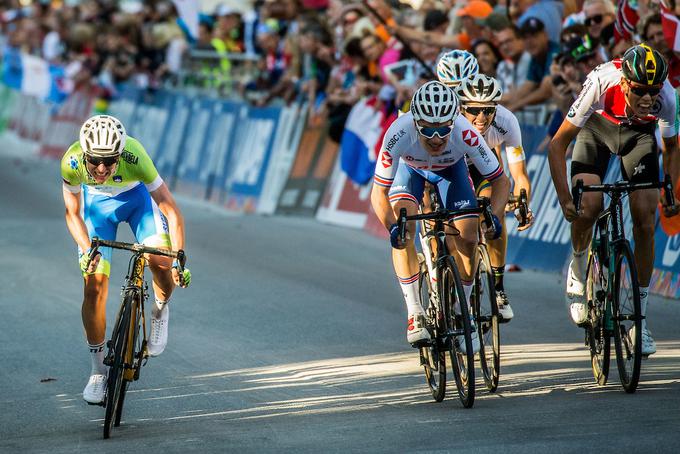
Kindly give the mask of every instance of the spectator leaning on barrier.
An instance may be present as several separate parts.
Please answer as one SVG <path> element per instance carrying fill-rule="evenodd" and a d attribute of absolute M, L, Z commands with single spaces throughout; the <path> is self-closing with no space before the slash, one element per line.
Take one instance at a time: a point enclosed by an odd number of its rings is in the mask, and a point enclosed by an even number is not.
<path fill-rule="evenodd" d="M 517 89 L 526 82 L 531 61 L 531 55 L 525 50 L 524 41 L 515 25 L 510 25 L 496 32 L 494 36 L 503 59 L 498 65 L 497 70 L 497 77 L 505 94 Z"/>
<path fill-rule="evenodd" d="M 559 45 L 549 40 L 543 24 L 538 18 L 529 18 L 524 24 L 520 30 L 525 42 L 526 49 L 532 55 L 527 80 L 523 85 L 509 93 L 506 107 L 513 112 L 520 110 L 528 105 L 542 103 L 549 99 L 551 95 L 550 66 L 554 57 L 559 51 Z"/>

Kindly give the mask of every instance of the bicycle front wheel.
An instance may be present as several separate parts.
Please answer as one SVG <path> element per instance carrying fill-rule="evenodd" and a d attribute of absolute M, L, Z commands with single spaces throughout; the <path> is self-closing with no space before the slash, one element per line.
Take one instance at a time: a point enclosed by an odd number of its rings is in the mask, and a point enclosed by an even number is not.
<path fill-rule="evenodd" d="M 445 325 L 443 320 L 439 321 L 439 312 L 435 299 L 430 297 L 430 277 L 427 268 L 424 263 L 421 263 L 421 271 L 419 285 L 421 297 L 421 301 L 427 302 L 426 316 L 429 324 L 434 327 L 434 339 L 431 345 L 420 347 L 421 363 L 423 364 L 426 380 L 435 401 L 440 402 L 444 399 L 446 388 L 446 371 L 445 350 L 438 340 L 446 330 Z"/>
<path fill-rule="evenodd" d="M 474 296 L 472 300 L 472 306 L 473 314 L 477 324 L 477 329 L 480 342 L 480 349 L 479 354 L 480 366 L 485 384 L 490 392 L 495 392 L 498 388 L 500 365 L 500 347 L 499 316 L 495 290 L 495 280 L 491 266 L 488 251 L 484 245 L 480 245 L 478 249 L 480 258 L 474 284 Z"/>
<path fill-rule="evenodd" d="M 139 334 L 141 319 L 140 309 L 141 305 L 139 300 L 140 296 L 138 292 L 132 290 L 127 293 L 126 297 L 131 307 L 130 311 L 131 315 L 131 322 L 128 327 L 128 340 L 125 359 L 124 363 L 133 369 L 128 368 L 124 374 L 123 382 L 116 407 L 114 426 L 119 427 L 127 389 L 129 385 L 130 381 L 132 381 L 131 376 L 135 377 L 140 365 L 135 356 L 137 351 L 140 351 L 139 340 Z"/>
<path fill-rule="evenodd" d="M 635 392 L 639 381 L 642 351 L 641 338 L 641 323 L 642 319 L 641 312 L 638 276 L 632 252 L 629 243 L 625 242 L 616 249 L 615 272 L 613 286 L 612 315 L 614 326 L 614 338 L 618 369 L 621 382 L 626 392 L 631 393 Z"/>
<path fill-rule="evenodd" d="M 597 383 L 603 387 L 607 382 L 610 364 L 611 338 L 611 331 L 606 325 L 606 303 L 607 273 L 599 259 L 596 251 L 591 249 L 587 270 L 586 292 L 588 304 L 588 312 L 589 321 L 586 327 L 587 344 L 591 355 L 591 365 L 594 377 Z"/>
<path fill-rule="evenodd" d="M 468 308 L 459 272 L 453 257 L 447 256 L 442 266 L 440 283 L 441 301 L 445 314 L 450 341 L 449 353 L 451 358 L 452 367 L 459 397 L 465 408 L 470 408 L 474 405 L 475 391 L 474 362 L 474 354 L 471 335 L 472 330 Z"/>
<path fill-rule="evenodd" d="M 105 400 L 106 406 L 104 426 L 104 438 L 108 439 L 115 423 L 119 413 L 118 408 L 122 391 L 124 387 L 125 356 L 128 349 L 129 337 L 129 329 L 132 312 L 133 300 L 132 302 L 127 295 L 124 299 L 113 330 L 111 338 L 108 342 L 108 346 L 109 350 L 107 354 L 111 361 L 108 374 L 106 399 Z"/>

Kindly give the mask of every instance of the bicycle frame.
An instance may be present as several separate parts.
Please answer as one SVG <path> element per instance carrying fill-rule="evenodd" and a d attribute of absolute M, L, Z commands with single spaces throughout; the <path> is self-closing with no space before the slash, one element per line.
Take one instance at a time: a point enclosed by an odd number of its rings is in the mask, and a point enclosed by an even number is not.
<path fill-rule="evenodd" d="M 139 368 L 142 360 L 148 359 L 146 325 L 144 304 L 148 296 L 148 287 L 144 279 L 144 272 L 147 264 L 147 260 L 144 256 L 142 252 L 136 252 L 131 259 L 125 285 L 122 289 L 123 294 L 130 292 L 135 292 L 137 297 L 133 298 L 134 304 L 131 313 L 134 317 L 129 326 L 129 339 L 134 340 L 138 339 L 136 331 L 141 323 L 142 331 L 142 337 L 141 348 L 135 365 L 135 354 L 136 342 L 130 342 L 125 356 L 125 368 L 124 379 L 130 381 L 136 381 L 139 377 Z"/>

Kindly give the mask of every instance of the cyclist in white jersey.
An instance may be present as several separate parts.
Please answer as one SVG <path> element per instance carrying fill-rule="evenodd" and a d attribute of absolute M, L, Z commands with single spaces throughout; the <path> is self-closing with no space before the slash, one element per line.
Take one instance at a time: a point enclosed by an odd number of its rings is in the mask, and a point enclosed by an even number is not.
<path fill-rule="evenodd" d="M 409 215 L 416 214 L 423 195 L 425 180 L 436 186 L 446 209 L 474 208 L 477 204 L 465 159 L 466 154 L 481 174 L 491 182 L 491 205 L 494 216 L 494 226 L 483 225 L 486 236 L 500 235 L 501 229 L 499 218 L 503 215 L 509 192 L 510 183 L 496 157 L 469 121 L 459 114 L 458 99 L 452 90 L 440 82 L 430 81 L 416 91 L 411 102 L 411 111 L 397 119 L 386 132 L 377 161 L 371 200 L 374 211 L 390 234 L 390 241 L 393 248 L 393 263 L 408 310 L 407 342 L 414 344 L 429 339 L 430 335 L 425 327 L 424 310 L 422 306 L 418 287 L 419 267 L 414 241 L 416 227 L 413 221 L 407 225 L 408 236 L 405 244 L 400 241 L 397 225 L 397 214 L 404 207 Z M 468 304 L 475 270 L 479 220 L 477 215 L 454 216 L 454 225 L 461 235 L 449 237 L 450 245 L 459 266 Z M 479 340 L 473 334 L 473 347 L 479 349 Z"/>
<path fill-rule="evenodd" d="M 495 150 L 500 162 L 501 148 L 505 150 L 510 173 L 515 183 L 514 194 L 518 196 L 521 189 L 525 189 L 530 200 L 531 186 L 526 166 L 519 123 L 514 114 L 498 103 L 503 95 L 500 84 L 496 79 L 482 74 L 477 74 L 463 80 L 456 88 L 456 92 L 461 102 L 461 111 L 483 137 L 490 148 Z M 504 217 L 502 217 L 503 233 L 498 240 L 488 241 L 492 268 L 494 272 L 498 309 L 503 321 L 509 321 L 514 314 L 504 289 L 504 276 L 507 245 L 507 234 Z M 489 182 L 473 168 L 469 169 L 477 193 L 482 196 L 489 196 Z M 529 209 L 527 224 L 519 229 L 529 228 L 533 221 L 533 215 Z M 515 215 L 519 217 L 518 208 Z"/>
<path fill-rule="evenodd" d="M 571 168 L 571 182 L 582 179 L 586 185 L 601 184 L 612 153 L 621 156 L 621 171 L 624 179 L 633 182 L 659 182 L 658 148 L 655 136 L 657 121 L 663 143 L 663 167 L 675 183 L 680 173 L 678 134 L 678 97 L 667 79 L 668 65 L 661 54 L 643 43 L 629 48 L 622 58 L 600 65 L 588 75 L 582 90 L 550 144 L 549 161 L 553 181 L 564 216 L 571 224 L 573 258 L 570 264 L 567 277 L 566 299 L 572 319 L 578 326 L 587 320 L 585 286 L 588 246 L 592 233 L 592 227 L 603 207 L 602 193 L 583 193 L 583 209 L 577 213 L 572 200 L 567 179 L 565 154 L 570 143 L 575 139 Z M 646 317 L 648 288 L 653 270 L 655 219 L 659 191 L 655 189 L 633 191 L 629 196 L 630 208 L 633 221 L 634 255 L 639 275 L 641 314 Z M 656 346 L 644 318 L 642 322 L 642 353 L 647 356 L 656 352 Z M 677 215 L 679 206 L 668 207 L 663 199 L 665 216 Z"/>

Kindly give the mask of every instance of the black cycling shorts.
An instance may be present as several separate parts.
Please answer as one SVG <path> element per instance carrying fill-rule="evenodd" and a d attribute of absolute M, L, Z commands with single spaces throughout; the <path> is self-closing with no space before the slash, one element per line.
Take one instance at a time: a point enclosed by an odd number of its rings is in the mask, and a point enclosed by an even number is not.
<path fill-rule="evenodd" d="M 571 171 L 572 177 L 580 173 L 599 175 L 601 181 L 604 180 L 612 153 L 621 157 L 621 172 L 624 180 L 632 182 L 659 182 L 658 154 L 659 150 L 655 136 L 655 123 L 640 125 L 623 124 L 617 125 L 604 118 L 599 114 L 593 113 L 577 136 L 572 156 Z"/>

